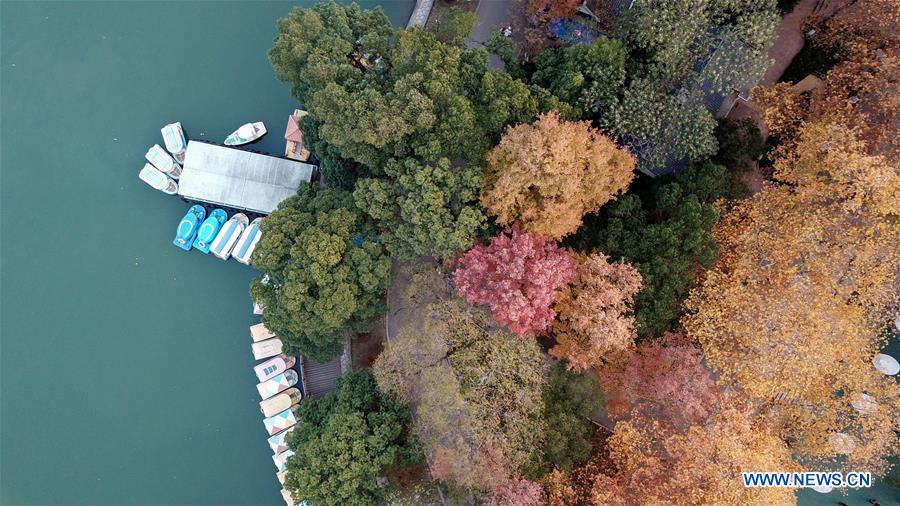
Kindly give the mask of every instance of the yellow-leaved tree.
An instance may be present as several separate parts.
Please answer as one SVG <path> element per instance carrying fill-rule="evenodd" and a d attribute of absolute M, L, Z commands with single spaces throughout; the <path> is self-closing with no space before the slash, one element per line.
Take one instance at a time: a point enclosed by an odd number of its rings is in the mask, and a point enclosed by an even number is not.
<path fill-rule="evenodd" d="M 879 348 L 882 331 L 896 310 L 897 276 L 900 271 L 900 207 L 900 173 L 882 157 L 868 155 L 852 129 L 843 126 L 812 123 L 801 128 L 796 145 L 776 165 L 776 177 L 787 184 L 770 186 L 728 212 L 715 231 L 721 250 L 720 259 L 686 303 L 688 311 L 682 322 L 689 335 L 701 343 L 708 363 L 722 380 L 764 406 L 802 461 L 843 463 L 849 469 L 866 469 L 876 473 L 886 471 L 889 458 L 897 453 L 900 412 L 900 388 L 872 367 L 872 358 Z"/>
<path fill-rule="evenodd" d="M 558 239 L 577 230 L 584 215 L 597 210 L 606 202 L 625 191 L 633 178 L 635 159 L 627 150 L 620 148 L 585 121 L 572 122 L 561 120 L 554 111 L 541 115 L 533 124 L 520 124 L 507 129 L 498 145 L 486 157 L 487 164 L 481 192 L 481 203 L 503 226 L 521 222 L 526 231 Z"/>

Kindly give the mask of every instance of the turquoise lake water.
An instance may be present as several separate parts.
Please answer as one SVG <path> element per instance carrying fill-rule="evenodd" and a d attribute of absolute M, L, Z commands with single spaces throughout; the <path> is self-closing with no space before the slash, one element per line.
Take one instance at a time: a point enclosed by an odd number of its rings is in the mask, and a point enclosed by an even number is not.
<path fill-rule="evenodd" d="M 166 123 L 181 120 L 189 136 L 219 141 L 247 121 L 264 121 L 271 132 L 254 149 L 282 155 L 284 124 L 295 107 L 287 86 L 276 81 L 265 55 L 275 34 L 275 23 L 298 2 L 4 2 L 0 2 L 0 123 L 0 200 L 2 305 L 0 358 L 1 504 L 283 504 L 259 410 L 247 330 L 252 318 L 247 286 L 254 273 L 250 267 L 176 249 L 171 243 L 176 224 L 189 206 L 177 198 L 153 190 L 136 178 L 148 146 L 161 142 L 159 130 Z M 395 23 L 406 22 L 413 1 L 380 2 Z"/>
<path fill-rule="evenodd" d="M 275 21 L 301 2 L 0 2 L 0 7 L 0 336 L 0 504 L 282 504 L 261 421 L 246 327 L 253 321 L 246 286 L 255 272 L 247 266 L 181 251 L 170 244 L 175 226 L 189 205 L 147 187 L 136 178 L 148 146 L 161 142 L 159 127 L 180 120 L 190 137 L 220 140 L 242 123 L 263 120 L 271 132 L 253 148 L 276 154 L 283 153 L 282 127 L 295 105 L 286 86 L 276 81 L 265 56 L 275 33 Z M 848 498 L 801 493 L 801 504 L 864 504 L 867 497 L 876 497 L 884 504 L 900 504 L 900 493 L 883 486 Z M 396 24 L 406 21 L 414 1 L 379 2 Z"/>

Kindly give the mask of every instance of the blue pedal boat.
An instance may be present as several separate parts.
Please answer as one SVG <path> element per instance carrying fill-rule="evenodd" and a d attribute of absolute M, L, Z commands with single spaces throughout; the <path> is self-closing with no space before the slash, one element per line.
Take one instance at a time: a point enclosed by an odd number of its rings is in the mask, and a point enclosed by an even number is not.
<path fill-rule="evenodd" d="M 200 224 L 206 216 L 205 209 L 199 205 L 195 205 L 190 208 L 186 214 L 181 220 L 178 225 L 175 238 L 173 240 L 174 245 L 187 251 L 191 249 L 194 240 L 197 234 Z"/>
<path fill-rule="evenodd" d="M 222 226 L 227 221 L 227 213 L 221 209 L 215 209 L 210 214 L 208 218 L 203 222 L 199 228 L 195 239 L 193 243 L 194 248 L 205 254 L 209 253 L 211 245 Z"/>

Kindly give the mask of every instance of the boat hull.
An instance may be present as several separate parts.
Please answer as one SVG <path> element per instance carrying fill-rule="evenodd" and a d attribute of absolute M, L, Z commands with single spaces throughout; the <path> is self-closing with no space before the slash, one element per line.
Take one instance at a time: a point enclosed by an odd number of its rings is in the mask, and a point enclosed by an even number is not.
<path fill-rule="evenodd" d="M 193 247 L 204 254 L 208 254 L 210 249 L 211 244 L 215 239 L 219 231 L 227 218 L 225 211 L 221 209 L 216 209 L 211 212 L 209 216 L 201 225 L 198 230 L 197 235 L 193 243 Z"/>
<path fill-rule="evenodd" d="M 190 250 L 197 233 L 200 224 L 205 217 L 206 213 L 204 208 L 199 205 L 193 205 L 179 223 L 173 243 L 176 246 L 186 251 Z"/>
<path fill-rule="evenodd" d="M 267 133 L 266 127 L 263 122 L 256 122 L 243 125 L 237 130 L 233 132 L 223 141 L 226 146 L 237 146 L 251 143 L 259 139 Z M 245 129 L 249 132 L 245 136 L 241 130 Z"/>
<path fill-rule="evenodd" d="M 250 265 L 252 254 L 261 237 L 260 225 L 262 219 L 256 217 L 244 231 L 234 248 L 231 255 L 239 262 L 246 265 Z"/>
<path fill-rule="evenodd" d="M 223 227 L 212 243 L 210 250 L 216 257 L 224 261 L 228 260 L 235 245 L 246 227 L 249 223 L 247 216 L 242 213 L 236 213 Z"/>
<path fill-rule="evenodd" d="M 175 180 L 179 179 L 183 168 L 161 147 L 157 144 L 155 144 L 145 153 L 145 158 L 155 167 Z"/>
<path fill-rule="evenodd" d="M 180 122 L 176 122 L 164 126 L 161 131 L 166 148 L 173 156 L 179 164 L 183 164 L 185 158 L 186 142 L 182 126 Z"/>
<path fill-rule="evenodd" d="M 147 162 L 139 173 L 139 178 L 144 182 L 153 188 L 168 194 L 173 195 L 177 193 L 178 187 L 177 183 L 167 175 L 152 165 Z"/>

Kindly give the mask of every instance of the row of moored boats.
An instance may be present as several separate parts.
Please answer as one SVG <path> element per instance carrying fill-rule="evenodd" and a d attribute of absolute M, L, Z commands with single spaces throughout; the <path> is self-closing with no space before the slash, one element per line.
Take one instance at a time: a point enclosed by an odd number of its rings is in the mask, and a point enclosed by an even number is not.
<path fill-rule="evenodd" d="M 180 121 L 162 127 L 161 132 L 166 149 L 165 150 L 158 144 L 154 144 L 145 155 L 147 162 L 139 173 L 139 178 L 153 188 L 171 195 L 177 194 L 178 188 L 178 180 L 181 176 L 187 144 Z"/>
<path fill-rule="evenodd" d="M 219 208 L 212 210 L 207 218 L 205 207 L 199 205 L 193 205 L 179 222 L 173 244 L 187 251 L 193 249 L 205 254 L 211 253 L 222 260 L 226 260 L 230 257 L 245 265 L 249 265 L 253 252 L 261 238 L 260 224 L 263 218 L 256 218 L 251 222 L 244 213 L 236 213 L 229 219 L 225 210 Z"/>
<path fill-rule="evenodd" d="M 175 122 L 164 126 L 161 130 L 162 137 L 165 145 L 165 150 L 158 144 L 154 144 L 145 155 L 147 162 L 139 173 L 139 178 L 153 188 L 171 195 L 177 194 L 178 188 L 178 181 L 180 177 L 187 147 L 187 141 L 181 123 Z M 262 121 L 243 125 L 227 137 L 223 143 L 227 146 L 236 146 L 246 144 L 257 140 L 268 132 Z"/>
<path fill-rule="evenodd" d="M 267 441 L 273 453 L 272 458 L 277 470 L 276 474 L 280 484 L 284 484 L 287 468 L 287 461 L 294 453 L 288 448 L 286 437 L 295 427 L 298 422 L 293 410 L 302 400 L 299 375 L 293 368 L 297 362 L 297 357 L 282 354 L 283 343 L 261 323 L 249 327 L 252 341 L 251 350 L 255 360 L 262 360 L 253 368 L 259 382 L 256 387 L 261 399 L 259 406 L 264 417 L 263 424 L 268 436 Z M 282 488 L 281 493 L 288 506 L 295 504 L 288 491 Z"/>

